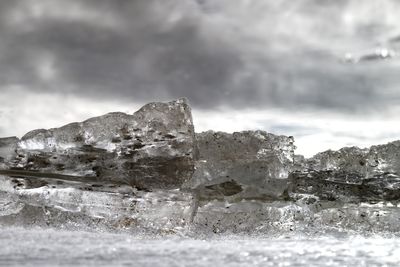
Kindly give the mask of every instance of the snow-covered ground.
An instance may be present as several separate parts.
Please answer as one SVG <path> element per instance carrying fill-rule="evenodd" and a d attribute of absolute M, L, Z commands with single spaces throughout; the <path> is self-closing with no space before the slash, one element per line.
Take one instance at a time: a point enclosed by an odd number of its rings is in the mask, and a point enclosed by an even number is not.
<path fill-rule="evenodd" d="M 37 228 L 29 229 L 8 227 L 0 229 L 0 266 L 70 266 L 74 265 L 89 266 L 235 266 L 400 266 L 400 238 L 376 236 L 368 237 L 347 234 L 343 236 L 331 235 L 318 237 L 300 236 L 295 235 L 289 236 L 249 238 L 241 236 L 230 236 L 218 235 L 204 239 L 198 239 L 177 237 L 161 238 L 138 236 L 125 233 L 112 234 L 108 233 L 69 231 Z"/>

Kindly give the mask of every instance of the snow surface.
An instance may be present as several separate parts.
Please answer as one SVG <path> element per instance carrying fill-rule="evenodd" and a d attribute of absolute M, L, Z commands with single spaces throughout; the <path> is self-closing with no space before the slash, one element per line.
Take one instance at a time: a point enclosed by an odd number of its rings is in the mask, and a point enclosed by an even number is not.
<path fill-rule="evenodd" d="M 123 266 L 259 266 L 400 266 L 400 238 L 378 236 L 366 237 L 355 235 L 315 237 L 299 236 L 288 236 L 256 238 L 217 235 L 206 239 L 197 239 L 176 237 L 162 238 L 153 238 L 122 233 L 117 234 L 92 232 L 68 231 L 36 228 L 30 229 L 7 227 L 0 229 L 0 266 L 7 266 Z"/>

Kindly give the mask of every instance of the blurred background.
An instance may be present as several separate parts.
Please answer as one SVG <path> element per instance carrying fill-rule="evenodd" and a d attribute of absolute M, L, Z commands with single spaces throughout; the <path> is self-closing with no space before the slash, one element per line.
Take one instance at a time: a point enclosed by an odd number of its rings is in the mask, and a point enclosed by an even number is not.
<path fill-rule="evenodd" d="M 187 97 L 192 105 L 196 132 L 211 129 L 231 132 L 248 129 L 261 129 L 274 133 L 294 136 L 299 153 L 309 156 L 320 151 L 355 145 L 363 147 L 400 138 L 400 21 L 399 17 L 400 1 L 392 0 L 276 0 L 272 1 L 256 0 L 135 0 L 131 1 L 113 0 L 1 0 L 0 5 L 0 136 L 22 135 L 31 129 L 58 127 L 64 124 L 113 111 L 133 112 L 148 102 L 169 100 L 180 97 Z"/>

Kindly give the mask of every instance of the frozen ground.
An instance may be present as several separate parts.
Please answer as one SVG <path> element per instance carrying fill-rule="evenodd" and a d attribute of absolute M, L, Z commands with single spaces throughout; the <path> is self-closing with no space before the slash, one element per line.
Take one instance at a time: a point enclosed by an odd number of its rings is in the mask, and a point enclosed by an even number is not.
<path fill-rule="evenodd" d="M 356 235 L 314 237 L 298 236 L 285 236 L 270 238 L 250 238 L 234 236 L 215 236 L 204 240 L 178 237 L 160 238 L 152 238 L 127 234 L 98 233 L 67 231 L 35 228 L 29 229 L 8 227 L 0 229 L 0 266 L 69 266 L 73 265 L 90 266 L 217 266 L 400 266 L 400 238 L 375 236 L 371 237 L 363 237 Z"/>

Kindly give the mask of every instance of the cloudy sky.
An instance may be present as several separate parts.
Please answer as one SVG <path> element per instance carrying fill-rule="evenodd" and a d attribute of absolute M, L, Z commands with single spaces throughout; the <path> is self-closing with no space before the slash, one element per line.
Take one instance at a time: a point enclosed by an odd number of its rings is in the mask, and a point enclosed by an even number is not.
<path fill-rule="evenodd" d="M 232 131 L 248 129 L 263 129 L 273 133 L 295 135 L 298 152 L 309 156 L 319 151 L 353 145 L 364 146 L 400 139 L 400 20 L 400 1 L 394 0 L 234 0 L 0 0 L 0 136 L 22 135 L 30 129 L 57 127 L 69 122 L 82 120 L 111 111 L 133 112 L 146 102 L 171 100 L 185 95 L 192 105 L 196 131 L 210 129 Z"/>

